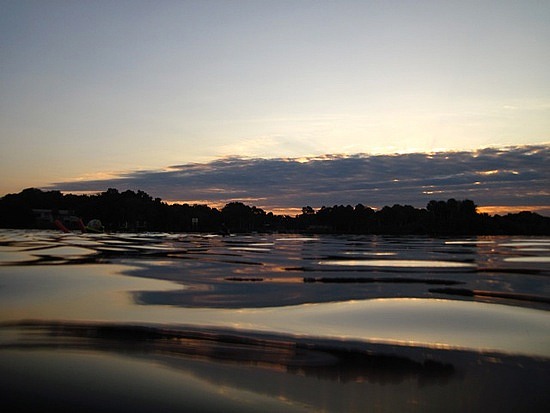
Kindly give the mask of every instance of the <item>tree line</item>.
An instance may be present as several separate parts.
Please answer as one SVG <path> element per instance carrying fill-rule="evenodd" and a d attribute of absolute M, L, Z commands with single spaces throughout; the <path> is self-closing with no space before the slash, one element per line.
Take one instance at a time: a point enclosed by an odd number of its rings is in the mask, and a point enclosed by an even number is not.
<path fill-rule="evenodd" d="M 500 216 L 477 212 L 477 205 L 471 200 L 430 201 L 425 208 L 418 208 L 408 205 L 394 205 L 375 210 L 362 204 L 325 206 L 316 210 L 309 206 L 303 207 L 301 214 L 294 216 L 278 215 L 238 202 L 232 202 L 219 209 L 205 205 L 169 204 L 142 191 L 127 190 L 122 192 L 112 188 L 99 194 L 87 195 L 63 194 L 59 191 L 44 191 L 34 188 L 28 188 L 17 194 L 8 194 L 0 199 L 0 228 L 55 228 L 53 222 L 57 219 L 63 220 L 69 226 L 76 216 L 86 222 L 92 219 L 100 219 L 107 231 L 217 232 L 221 231 L 242 232 L 282 232 L 421 235 L 550 235 L 550 218 L 528 211 Z"/>

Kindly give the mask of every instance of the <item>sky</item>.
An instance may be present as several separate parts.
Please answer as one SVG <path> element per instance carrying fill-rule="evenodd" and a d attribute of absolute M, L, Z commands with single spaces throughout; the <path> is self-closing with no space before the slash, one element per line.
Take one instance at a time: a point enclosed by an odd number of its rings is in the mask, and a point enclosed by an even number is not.
<path fill-rule="evenodd" d="M 484 206 L 529 207 L 543 212 L 550 206 L 549 148 L 550 141 L 550 1 L 450 1 L 322 1 L 235 1 L 108 1 L 0 0 L 0 196 L 30 187 L 76 191 L 103 191 L 112 186 L 122 189 L 141 189 L 164 200 L 216 204 L 235 199 L 272 210 L 339 204 L 391 205 L 395 203 L 425 206 L 427 199 L 469 198 Z"/>

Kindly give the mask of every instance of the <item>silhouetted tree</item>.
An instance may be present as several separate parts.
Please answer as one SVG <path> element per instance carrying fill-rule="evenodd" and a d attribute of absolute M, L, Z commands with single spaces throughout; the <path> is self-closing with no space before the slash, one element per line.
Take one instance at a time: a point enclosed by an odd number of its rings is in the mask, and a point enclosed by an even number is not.
<path fill-rule="evenodd" d="M 18 194 L 8 194 L 0 199 L 0 228 L 43 228 L 44 220 L 37 221 L 33 210 L 50 210 L 52 217 L 62 211 L 66 214 L 72 211 L 86 222 L 93 218 L 100 219 L 109 231 L 218 231 L 223 222 L 233 232 L 268 231 L 294 231 L 373 234 L 522 234 L 550 235 L 550 218 L 526 211 L 515 214 L 489 216 L 477 213 L 477 207 L 473 201 L 450 199 L 446 201 L 430 200 L 425 210 L 406 205 L 386 206 L 377 211 L 358 203 L 355 207 L 348 205 L 323 206 L 316 211 L 310 206 L 302 207 L 302 214 L 295 217 L 275 215 L 255 206 L 248 206 L 240 202 L 229 203 L 220 211 L 206 205 L 166 204 L 159 198 L 154 199 L 145 192 L 127 190 L 121 193 L 113 188 L 95 195 L 64 195 L 58 191 L 44 191 L 29 187 Z M 50 221 L 50 227 L 55 228 Z"/>
<path fill-rule="evenodd" d="M 232 202 L 225 205 L 221 212 L 224 221 L 226 225 L 231 231 L 238 232 L 247 232 L 253 230 L 254 218 L 254 213 L 252 208 L 240 202 Z"/>

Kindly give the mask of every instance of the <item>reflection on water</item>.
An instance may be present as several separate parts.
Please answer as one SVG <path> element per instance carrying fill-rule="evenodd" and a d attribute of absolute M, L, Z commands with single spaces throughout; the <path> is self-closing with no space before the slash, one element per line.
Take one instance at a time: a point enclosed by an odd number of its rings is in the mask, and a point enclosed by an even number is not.
<path fill-rule="evenodd" d="M 245 335 L 229 330 L 175 329 L 96 323 L 59 323 L 35 322 L 6 326 L 14 337 L 0 348 L 0 375 L 11 378 L 0 389 L 0 396 L 8 411 L 39 411 L 46 403 L 61 410 L 77 406 L 85 411 L 221 411 L 251 412 L 256 411 L 310 411 L 359 412 L 375 410 L 384 412 L 407 411 L 495 412 L 544 411 L 550 400 L 547 390 L 550 361 L 509 355 L 378 345 L 366 346 L 362 342 L 315 340 L 305 337 Z"/>
<path fill-rule="evenodd" d="M 186 360 L 188 365 L 179 366 L 180 360 L 174 360 L 162 355 L 152 358 L 138 354 L 132 357 L 118 351 L 110 352 L 100 348 L 96 351 L 46 351 L 42 349 L 8 350 L 0 352 L 0 373 L 9 374 L 10 378 L 0 391 L 2 411 L 13 412 L 40 412 L 47 408 L 56 411 L 103 412 L 256 412 L 261 405 L 261 412 L 300 412 L 311 411 L 301 406 L 296 406 L 275 396 L 258 393 L 235 386 L 225 384 L 221 386 L 216 382 L 202 377 L 194 371 L 204 369 L 206 373 L 216 364 Z M 171 368 L 164 368 L 159 363 L 172 364 Z"/>
<path fill-rule="evenodd" d="M 418 260 L 395 260 L 391 259 L 377 260 L 369 259 L 371 260 L 342 260 L 320 261 L 319 265 L 332 265 L 355 266 L 391 267 L 396 267 L 413 268 L 418 267 L 422 268 L 439 267 L 449 268 L 466 267 L 474 267 L 474 264 L 464 262 L 442 261 Z"/>
<path fill-rule="evenodd" d="M 526 256 L 524 257 L 513 257 L 505 258 L 505 261 L 510 262 L 524 262 L 543 263 L 550 263 L 550 256 L 542 257 L 538 257 Z M 533 252 L 533 249 L 531 249 L 528 251 Z M 537 252 L 541 250 L 534 250 L 535 251 Z"/>
<path fill-rule="evenodd" d="M 0 231 L 0 375 L 12 377 L 10 385 L 2 389 L 2 399 L 19 407 L 18 411 L 32 411 L 48 398 L 59 410 L 75 403 L 85 411 L 111 411 L 129 408 L 136 411 L 175 410 L 218 411 L 220 403 L 233 411 L 305 411 L 545 411 L 550 401 L 543 384 L 549 382 L 550 338 L 549 238 L 484 237 L 469 239 L 440 239 L 424 237 L 254 235 L 225 237 L 184 234 L 64 234 L 40 231 Z M 111 386 L 94 378 L 113 377 Z M 99 397 L 88 397 L 88 385 Z M 117 385 L 126 376 L 127 388 Z M 515 388 L 504 395 L 501 388 Z M 70 387 L 69 393 L 55 389 Z"/>

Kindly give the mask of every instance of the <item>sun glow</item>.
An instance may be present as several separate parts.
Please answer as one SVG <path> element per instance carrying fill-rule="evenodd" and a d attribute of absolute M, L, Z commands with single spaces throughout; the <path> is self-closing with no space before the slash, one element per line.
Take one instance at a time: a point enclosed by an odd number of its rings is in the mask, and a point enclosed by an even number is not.
<path fill-rule="evenodd" d="M 523 205 L 509 206 L 501 205 L 499 206 L 495 205 L 490 206 L 481 206 L 476 209 L 480 213 L 486 213 L 490 215 L 499 215 L 512 214 L 527 211 L 538 213 L 542 215 L 550 215 L 550 206 Z"/>

